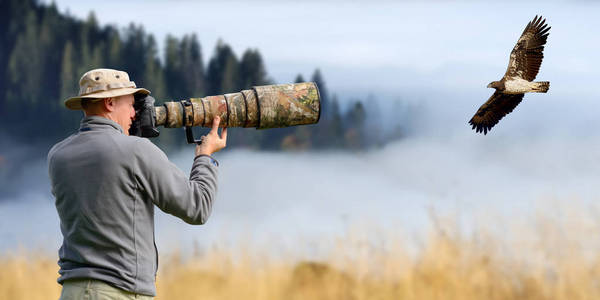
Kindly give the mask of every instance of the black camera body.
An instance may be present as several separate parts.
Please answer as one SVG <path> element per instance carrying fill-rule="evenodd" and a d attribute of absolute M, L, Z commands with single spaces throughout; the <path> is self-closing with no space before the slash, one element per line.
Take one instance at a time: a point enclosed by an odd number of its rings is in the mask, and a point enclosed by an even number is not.
<path fill-rule="evenodd" d="M 134 108 L 136 112 L 136 116 L 130 127 L 129 132 L 130 135 L 142 137 L 146 137 L 150 138 L 159 136 L 159 132 L 156 126 L 156 114 L 154 106 L 155 100 L 151 95 L 136 94 L 134 97 Z"/>

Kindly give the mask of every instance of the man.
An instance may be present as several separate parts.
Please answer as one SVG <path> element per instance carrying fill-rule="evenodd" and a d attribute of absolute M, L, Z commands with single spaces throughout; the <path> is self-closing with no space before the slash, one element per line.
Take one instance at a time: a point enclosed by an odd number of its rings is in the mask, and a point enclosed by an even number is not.
<path fill-rule="evenodd" d="M 204 224 L 209 216 L 217 187 L 217 162 L 210 156 L 226 146 L 227 130 L 223 128 L 222 135 L 218 134 L 219 119 L 215 118 L 212 129 L 209 134 L 203 137 L 203 143 L 196 147 L 194 160 L 189 178 L 172 163 L 161 150 L 146 139 L 128 135 L 132 121 L 135 117 L 134 94 L 149 95 L 149 90 L 136 87 L 125 72 L 108 69 L 95 69 L 84 74 L 79 82 L 80 88 L 79 95 L 65 100 L 66 108 L 77 110 L 82 109 L 85 115 L 78 131 L 54 146 L 48 154 L 49 174 L 64 241 L 59 251 L 59 283 L 63 285 L 61 299 L 151 299 L 155 294 L 155 278 L 158 265 L 157 249 L 154 240 L 154 205 L 190 224 Z"/>

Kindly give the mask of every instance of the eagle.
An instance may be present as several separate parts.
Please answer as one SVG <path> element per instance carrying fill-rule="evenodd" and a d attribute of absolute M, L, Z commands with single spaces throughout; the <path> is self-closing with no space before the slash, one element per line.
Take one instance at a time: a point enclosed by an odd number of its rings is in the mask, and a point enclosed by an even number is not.
<path fill-rule="evenodd" d="M 522 100 L 525 93 L 535 92 L 540 93 L 546 93 L 549 89 L 549 81 L 534 82 L 540 68 L 543 58 L 543 52 L 549 33 L 550 27 L 546 24 L 546 20 L 536 15 L 534 19 L 528 23 L 513 49 L 511 53 L 507 71 L 501 80 L 489 83 L 487 87 L 496 89 L 494 93 L 478 110 L 469 122 L 472 127 L 477 133 L 482 132 L 485 134 L 506 115 L 514 110 L 514 109 Z"/>

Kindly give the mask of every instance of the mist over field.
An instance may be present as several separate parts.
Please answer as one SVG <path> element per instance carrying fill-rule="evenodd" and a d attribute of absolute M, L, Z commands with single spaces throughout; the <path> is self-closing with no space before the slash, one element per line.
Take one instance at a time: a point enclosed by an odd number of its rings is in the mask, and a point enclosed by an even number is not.
<path fill-rule="evenodd" d="M 455 215 L 466 232 L 484 225 L 501 231 L 506 224 L 522 223 L 526 227 L 537 212 L 578 208 L 585 213 L 594 213 L 600 192 L 597 187 L 600 158 L 600 136 L 596 130 L 597 122 L 594 97 L 589 95 L 573 96 L 560 90 L 560 80 L 555 80 L 548 94 L 527 94 L 524 101 L 485 136 L 472 131 L 466 122 L 491 93 L 489 89 L 479 88 L 470 93 L 457 93 L 451 90 L 432 90 L 429 96 L 408 95 L 396 106 L 384 96 L 376 95 L 370 103 L 378 107 L 380 119 L 369 120 L 379 125 L 371 128 L 373 135 L 398 123 L 406 125 L 408 136 L 380 147 L 374 146 L 365 151 L 260 152 L 230 147 L 215 156 L 220 161 L 219 192 L 210 220 L 205 226 L 191 226 L 157 210 L 156 227 L 158 248 L 162 251 L 182 250 L 186 252 L 215 245 L 236 245 L 240 243 L 270 243 L 275 250 L 295 249 L 299 244 L 326 247 L 321 242 L 354 230 L 401 232 L 411 243 L 431 225 L 431 213 Z M 45 159 L 28 160 L 31 152 L 48 151 L 2 139 L 2 189 L 0 193 L 0 251 L 11 251 L 20 246 L 55 251 L 62 241 L 57 216 L 50 192 Z M 182 151 L 167 154 L 186 174 L 191 166 L 193 146 Z"/>
<path fill-rule="evenodd" d="M 215 155 L 220 162 L 219 191 L 209 222 L 203 226 L 192 226 L 161 212 L 156 216 L 157 244 L 161 250 L 190 250 L 198 246 L 229 245 L 244 242 L 262 243 L 273 239 L 276 248 L 293 249 L 299 241 L 318 241 L 356 229 L 401 232 L 409 238 L 417 236 L 430 226 L 430 213 L 456 216 L 465 231 L 481 226 L 492 227 L 495 219 L 527 224 L 529 218 L 540 210 L 547 211 L 572 207 L 593 208 L 600 195 L 597 186 L 597 167 L 600 162 L 600 140 L 597 136 L 583 137 L 579 135 L 553 134 L 551 129 L 557 127 L 559 132 L 567 131 L 557 122 L 546 125 L 538 136 L 520 134 L 508 120 L 487 136 L 477 135 L 464 125 L 464 133 L 448 135 L 416 133 L 412 137 L 364 152 L 337 151 L 327 152 L 261 152 L 239 149 L 229 149 Z M 49 189 L 45 161 L 33 161 L 20 167 L 13 179 L 13 193 L 2 193 L 0 203 L 0 250 L 13 250 L 19 245 L 53 251 L 59 247 L 61 240 L 58 221 Z M 193 151 L 192 147 L 170 155 L 171 160 L 187 173 L 191 166 Z"/>

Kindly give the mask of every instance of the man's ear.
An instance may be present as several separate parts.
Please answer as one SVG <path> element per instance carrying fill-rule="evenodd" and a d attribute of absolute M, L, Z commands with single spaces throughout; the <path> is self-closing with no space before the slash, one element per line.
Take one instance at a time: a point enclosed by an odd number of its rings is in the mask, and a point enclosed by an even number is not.
<path fill-rule="evenodd" d="M 112 112 L 115 110 L 116 102 L 116 98 L 112 97 L 107 98 L 103 99 L 103 105 L 106 111 L 111 112 Z"/>

